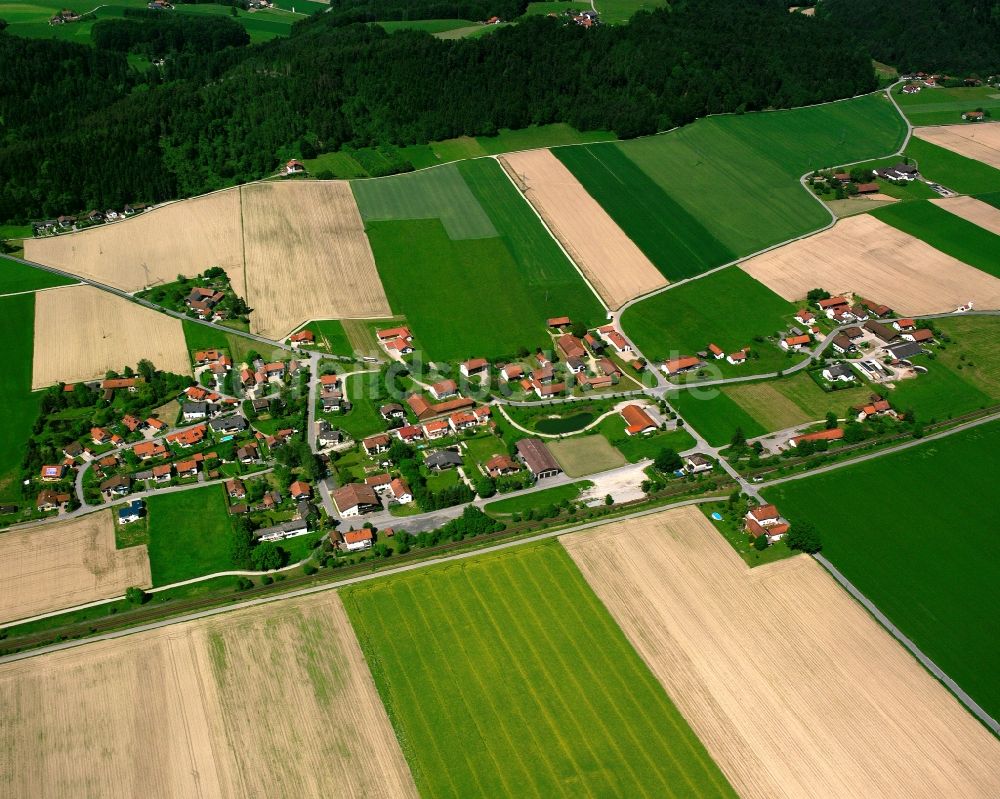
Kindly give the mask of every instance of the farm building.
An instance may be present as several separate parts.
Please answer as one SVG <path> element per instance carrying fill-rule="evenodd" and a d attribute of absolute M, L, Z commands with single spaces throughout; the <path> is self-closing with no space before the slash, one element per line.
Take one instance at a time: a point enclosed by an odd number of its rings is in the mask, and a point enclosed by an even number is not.
<path fill-rule="evenodd" d="M 547 478 L 559 474 L 561 469 L 550 451 L 540 439 L 523 439 L 516 444 L 518 457 L 523 461 L 536 480 Z"/>

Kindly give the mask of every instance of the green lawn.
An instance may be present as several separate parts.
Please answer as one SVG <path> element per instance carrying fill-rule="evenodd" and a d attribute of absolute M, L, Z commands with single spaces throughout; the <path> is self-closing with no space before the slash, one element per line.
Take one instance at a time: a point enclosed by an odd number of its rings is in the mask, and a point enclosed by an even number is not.
<path fill-rule="evenodd" d="M 696 442 L 690 434 L 682 428 L 671 431 L 653 433 L 649 435 L 629 436 L 625 433 L 625 422 L 619 414 L 603 420 L 597 427 L 598 433 L 606 438 L 613 446 L 619 450 L 630 463 L 635 463 L 641 460 L 655 458 L 661 450 L 668 448 L 681 452 L 694 447 Z"/>
<path fill-rule="evenodd" d="M 4 400 L 4 413 L 0 415 L 0 500 L 16 500 L 20 498 L 18 478 L 25 445 L 31 435 L 31 428 L 39 412 L 41 394 L 31 392 L 34 324 L 34 294 L 0 297 L 0 339 L 3 343 L 7 365 L 0 373 L 0 387 Z"/>
<path fill-rule="evenodd" d="M 434 169 L 382 178 L 353 181 L 352 186 L 360 212 L 365 222 L 439 219 L 449 238 L 453 240 L 483 239 L 498 236 L 497 231 L 486 212 L 477 202 L 456 164 L 449 164 Z"/>
<path fill-rule="evenodd" d="M 715 362 L 726 376 L 768 371 L 779 368 L 787 361 L 786 355 L 772 342 L 754 342 L 754 336 L 772 336 L 788 327 L 797 308 L 740 269 L 733 267 L 665 291 L 628 308 L 622 316 L 624 332 L 648 358 L 656 361 L 706 350 L 709 343 L 714 343 L 728 353 L 748 346 L 761 357 L 739 366 L 732 366 L 723 360 Z"/>
<path fill-rule="evenodd" d="M 211 327 L 187 320 L 183 320 L 182 324 L 187 346 L 190 351 L 213 348 L 228 349 L 235 365 L 245 361 L 248 353 L 256 350 L 266 361 L 277 360 L 288 357 L 288 352 L 279 347 L 270 347 L 234 332 L 226 333 Z"/>
<path fill-rule="evenodd" d="M 949 336 L 951 340 L 946 346 L 937 348 L 937 358 L 929 367 L 942 366 L 953 372 L 965 382 L 984 393 L 994 402 L 1000 401 L 1000 317 L 984 316 L 958 316 L 953 318 L 935 320 L 935 326 Z"/>
<path fill-rule="evenodd" d="M 148 0 L 118 0 L 108 5 L 102 5 L 91 0 L 61 0 L 57 2 L 44 2 L 24 3 L 4 3 L 0 8 L 0 17 L 9 22 L 8 32 L 27 38 L 55 38 L 91 45 L 91 30 L 96 19 L 123 18 L 125 9 L 146 9 Z M 250 14 L 240 10 L 237 18 L 249 34 L 252 42 L 261 42 L 289 34 L 293 22 L 303 17 L 275 9 L 267 9 Z M 171 13 L 202 15 L 227 15 L 231 13 L 229 7 L 215 4 L 204 5 L 178 4 Z M 48 25 L 48 20 L 61 9 L 68 9 L 83 13 L 94 11 L 95 17 L 82 22 L 53 26 Z M 302 6 L 315 6 L 320 4 L 304 2 Z"/>
<path fill-rule="evenodd" d="M 31 267 L 9 258 L 0 255 L 0 294 L 7 294 L 65 285 L 69 285 L 78 282 L 53 273 Z"/>
<path fill-rule="evenodd" d="M 929 372 L 914 379 L 898 381 L 889 398 L 896 407 L 902 410 L 913 410 L 919 420 L 926 422 L 945 419 L 993 404 L 994 400 L 975 385 L 944 363 L 920 355 L 910 360 L 915 364 L 925 366 Z"/>
<path fill-rule="evenodd" d="M 721 251 L 708 260 L 698 250 L 710 238 L 727 251 L 742 256 L 827 224 L 830 214 L 799 185 L 799 177 L 810 170 L 893 153 L 906 135 L 903 121 L 885 95 L 877 94 L 803 109 L 708 117 L 669 133 L 614 144 L 646 178 L 638 179 L 632 165 L 615 172 L 622 160 L 604 158 L 614 174 L 604 180 L 619 179 L 620 187 L 605 209 L 626 232 L 631 232 L 633 215 L 648 218 L 651 208 L 666 214 L 663 194 L 687 213 L 671 223 L 671 237 L 696 252 L 685 257 L 681 245 L 675 245 L 679 267 L 660 257 L 659 268 L 679 268 L 684 275 L 702 271 L 697 260 L 718 261 Z M 662 193 L 651 191 L 650 180 Z M 599 151 L 606 146 L 584 148 Z"/>
<path fill-rule="evenodd" d="M 747 438 L 765 434 L 767 430 L 727 395 L 716 388 L 681 391 L 667 397 L 668 402 L 681 417 L 713 446 L 720 446 L 728 444 L 739 427 Z"/>
<path fill-rule="evenodd" d="M 340 428 L 357 440 L 385 430 L 386 426 L 372 400 L 374 387 L 371 381 L 380 379 L 378 374 L 355 374 L 346 379 L 346 396 L 352 404 L 352 410 L 345 415 L 332 416 L 334 426 Z"/>
<path fill-rule="evenodd" d="M 667 5 L 666 0 L 595 0 L 595 5 L 603 24 L 618 24 L 626 22 L 639 10 L 653 10 Z"/>
<path fill-rule="evenodd" d="M 559 544 L 551 542 L 385 579 L 341 591 L 345 605 L 420 792 L 423 797 L 542 797 L 617 796 L 695 797 L 736 796 L 704 748 Z"/>
<path fill-rule="evenodd" d="M 822 536 L 823 554 L 935 662 L 995 718 L 1000 711 L 1000 682 L 995 678 L 1000 665 L 1000 638 L 994 633 L 1000 613 L 1000 537 L 1000 493 L 995 475 L 996 454 L 1000 449 L 1000 424 L 995 422 L 905 451 L 825 474 L 764 490 L 790 520 L 807 519 L 814 523 Z M 843 515 L 826 511 L 834 503 L 850 506 L 850 517 L 858 523 L 846 523 Z"/>
<path fill-rule="evenodd" d="M 615 220 L 627 234 L 667 278 L 673 281 L 698 274 L 734 259 L 735 253 L 717 240 L 703 225 L 663 188 L 644 172 L 624 151 L 624 144 L 600 144 L 583 147 L 556 148 L 553 152 Z"/>
<path fill-rule="evenodd" d="M 323 153 L 312 159 L 304 159 L 303 162 L 310 174 L 315 175 L 328 170 L 338 179 L 351 179 L 368 177 L 368 173 L 352 156 L 349 151 L 339 151 L 337 152 Z"/>
<path fill-rule="evenodd" d="M 394 312 L 406 315 L 419 345 L 433 359 L 454 360 L 475 356 L 491 357 L 514 354 L 520 346 L 532 348 L 550 344 L 544 323 L 548 317 L 565 314 L 593 325 L 603 318 L 603 308 L 495 161 L 482 159 L 405 176 L 408 180 L 441 172 L 449 178 L 434 177 L 434 183 L 410 182 L 405 193 L 397 182 L 388 194 L 370 185 L 402 179 L 398 177 L 353 183 L 367 222 L 366 227 L 386 293 Z M 473 236 L 471 219 L 478 219 L 479 235 Z M 374 221 L 387 216 L 399 221 Z M 452 234 L 457 226 L 463 235 Z"/>
<path fill-rule="evenodd" d="M 977 194 L 989 192 L 1000 191 L 1000 171 L 984 163 L 963 156 L 913 136 L 906 148 L 905 154 L 916 163 L 922 176 L 963 194 Z"/>
<path fill-rule="evenodd" d="M 913 95 L 902 94 L 902 86 L 894 90 L 894 96 L 911 124 L 915 126 L 962 124 L 962 113 L 980 108 L 992 111 L 995 117 L 1000 115 L 1000 92 L 995 88 L 989 86 L 973 87 L 924 89 Z"/>
<path fill-rule="evenodd" d="M 541 508 L 551 504 L 557 504 L 564 500 L 574 500 L 586 489 L 592 486 L 592 482 L 584 480 L 553 487 L 506 499 L 496 500 L 485 504 L 485 510 L 495 515 L 500 514 L 508 514 Z"/>
<path fill-rule="evenodd" d="M 153 495 L 147 499 L 149 526 L 149 543 L 148 548 L 153 585 L 157 586 L 234 568 L 230 556 L 230 535 L 232 527 L 223 486 L 215 485 L 167 494 Z"/>
<path fill-rule="evenodd" d="M 353 355 L 353 350 L 342 323 L 338 320 L 322 320 L 312 322 L 306 327 L 314 332 L 318 343 L 324 342 L 331 353 L 341 355 Z"/>
<path fill-rule="evenodd" d="M 1000 277 L 1000 237 L 990 231 L 945 210 L 927 201 L 895 203 L 875 210 L 871 214 L 882 221 L 926 242 L 933 247 L 996 277 Z"/>

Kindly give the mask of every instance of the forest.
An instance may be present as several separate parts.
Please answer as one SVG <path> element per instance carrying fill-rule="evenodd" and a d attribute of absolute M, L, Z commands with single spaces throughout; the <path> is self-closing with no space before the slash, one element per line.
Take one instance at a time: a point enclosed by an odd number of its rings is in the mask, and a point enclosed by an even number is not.
<path fill-rule="evenodd" d="M 143 10 L 125 9 L 125 19 L 102 19 L 94 24 L 91 34 L 92 40 L 96 48 L 124 52 L 138 52 L 151 57 L 161 57 L 167 54 L 188 51 L 195 53 L 211 53 L 230 47 L 243 47 L 250 43 L 249 35 L 240 23 L 231 17 L 168 15 Z"/>
<path fill-rule="evenodd" d="M 529 0 L 331 0 L 331 12 L 328 16 L 337 24 L 374 21 L 437 19 L 462 19 L 481 21 L 497 15 L 501 20 L 509 21 L 521 16 L 527 8 Z"/>
<path fill-rule="evenodd" d="M 771 0 L 746 0 L 736 5 L 715 0 L 681 0 L 668 9 L 638 13 L 628 25 L 585 29 L 554 18 L 532 17 L 483 37 L 444 41 L 410 29 L 390 34 L 378 26 L 344 24 L 333 14 L 319 14 L 297 23 L 290 38 L 212 52 L 181 49 L 169 56 L 164 67 L 141 73 L 129 67 L 124 53 L 53 40 L 28 40 L 0 33 L 0 220 L 18 222 L 61 214 L 188 196 L 272 174 L 285 159 L 350 146 L 403 145 L 562 121 L 582 130 L 610 129 L 625 138 L 679 126 L 707 114 L 796 106 L 850 96 L 875 89 L 876 80 L 868 57 L 835 24 L 788 13 L 785 4 Z M 155 20 L 127 20 L 155 26 Z"/>
<path fill-rule="evenodd" d="M 816 16 L 849 29 L 855 39 L 877 60 L 895 66 L 903 72 L 915 71 L 956 73 L 964 77 L 975 73 L 982 77 L 1000 73 L 1000 3 L 996 0 L 910 0 L 903 5 L 895 0 L 825 0 L 817 5 Z"/>

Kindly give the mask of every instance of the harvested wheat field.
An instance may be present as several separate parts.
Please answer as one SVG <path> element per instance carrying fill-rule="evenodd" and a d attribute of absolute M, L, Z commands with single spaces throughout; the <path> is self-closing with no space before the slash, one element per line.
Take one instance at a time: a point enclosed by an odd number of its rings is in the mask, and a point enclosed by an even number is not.
<path fill-rule="evenodd" d="M 899 313 L 916 315 L 950 311 L 972 299 L 979 308 L 1000 309 L 1000 280 L 960 261 L 903 232 L 870 216 L 855 216 L 840 221 L 831 229 L 745 261 L 740 265 L 746 272 L 789 301 L 801 300 L 811 288 L 821 287 L 832 293 L 852 292 L 889 306 Z"/>
<path fill-rule="evenodd" d="M 931 199 L 931 203 L 959 217 L 990 231 L 995 234 L 1000 235 L 1000 209 L 974 198 L 970 196 L 958 196 L 954 197 Z"/>
<path fill-rule="evenodd" d="M 975 160 L 982 162 L 996 168 L 1000 168 L 1000 121 L 990 123 L 962 124 L 914 128 L 913 132 L 916 137 Z"/>
<path fill-rule="evenodd" d="M 295 182 L 251 184 L 242 188 L 246 262 L 247 302 L 254 311 L 250 318 L 254 332 L 277 339 L 282 338 L 309 320 L 383 317 L 391 314 L 359 212 L 348 181 Z"/>
<path fill-rule="evenodd" d="M 549 150 L 542 149 L 509 154 L 500 158 L 502 165 L 608 306 L 615 310 L 631 299 L 667 285 L 668 281 L 637 246 L 618 226 L 569 171 Z"/>
<path fill-rule="evenodd" d="M 572 557 L 743 799 L 789 797 L 938 799 L 943 796 L 988 797 L 1000 795 L 1000 743 L 979 723 L 810 558 L 802 556 L 750 570 L 696 507 L 673 510 L 560 538 Z"/>
<path fill-rule="evenodd" d="M 25 258 L 130 292 L 137 291 L 152 285 L 175 281 L 178 274 L 193 276 L 215 265 L 225 269 L 236 291 L 242 294 L 244 290 L 243 261 L 239 190 L 231 189 L 183 201 L 173 202 L 122 221 L 101 225 L 81 231 L 57 236 L 25 240 Z"/>
<path fill-rule="evenodd" d="M 89 514 L 80 518 L 0 534 L 0 561 L 3 565 L 3 578 L 0 582 L 0 624 L 88 602 L 122 596 L 129 586 L 151 586 L 150 568 L 146 547 L 142 545 L 116 551 L 114 525 L 110 510 Z"/>
<path fill-rule="evenodd" d="M 134 367 L 142 358 L 150 359 L 158 369 L 180 374 L 192 374 L 181 321 L 88 285 L 75 285 L 37 293 L 35 305 L 34 340 L 32 388 L 37 389 L 62 381 L 71 382 L 102 377 L 109 370 L 120 370 L 127 365 Z"/>
<path fill-rule="evenodd" d="M 0 666 L 0 703 L 5 721 L 0 738 L 0 783 L 9 797 L 203 797 L 416 797 L 416 789 L 337 593 L 331 591 L 307 599 L 283 602 L 93 644 Z"/>

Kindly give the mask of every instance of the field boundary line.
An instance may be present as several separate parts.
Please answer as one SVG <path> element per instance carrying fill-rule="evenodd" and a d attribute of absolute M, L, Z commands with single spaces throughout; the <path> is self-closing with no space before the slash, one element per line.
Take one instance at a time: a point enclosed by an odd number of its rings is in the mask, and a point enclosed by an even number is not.
<path fill-rule="evenodd" d="M 247 272 L 246 245 L 246 241 L 245 218 L 243 204 L 243 187 L 242 184 L 239 188 L 240 226 L 241 249 L 243 268 L 243 300 L 249 304 L 249 280 Z"/>
<path fill-rule="evenodd" d="M 611 313 L 613 313 L 598 291 L 552 230 L 540 213 L 521 190 L 509 172 L 506 164 L 499 155 L 490 156 L 500 167 L 503 173 L 517 193 L 528 206 L 551 238 L 555 242 L 559 249 L 578 273 L 581 278 L 595 296 L 609 318 Z"/>
<path fill-rule="evenodd" d="M 952 693 L 966 708 L 973 715 L 996 735 L 1000 737 L 1000 724 L 977 703 L 909 638 L 873 603 L 842 574 L 829 560 L 819 553 L 811 555 L 843 589 L 854 599 L 895 639 L 912 654 L 917 661 Z"/>
<path fill-rule="evenodd" d="M 489 546 L 431 558 L 382 570 L 291 591 L 211 608 L 205 610 L 113 631 L 96 636 L 61 642 L 0 657 L 0 664 L 21 660 L 52 652 L 65 650 L 105 640 L 111 640 L 202 618 L 206 618 L 241 609 L 261 606 L 287 599 L 292 599 L 380 579 L 387 576 L 414 571 L 446 563 L 455 562 L 542 541 L 625 520 L 639 518 L 675 508 L 723 501 L 729 498 L 723 494 L 684 499 L 674 503 L 657 506 L 610 518 L 605 518 L 566 528 L 551 530 L 525 537 L 508 540 Z"/>

